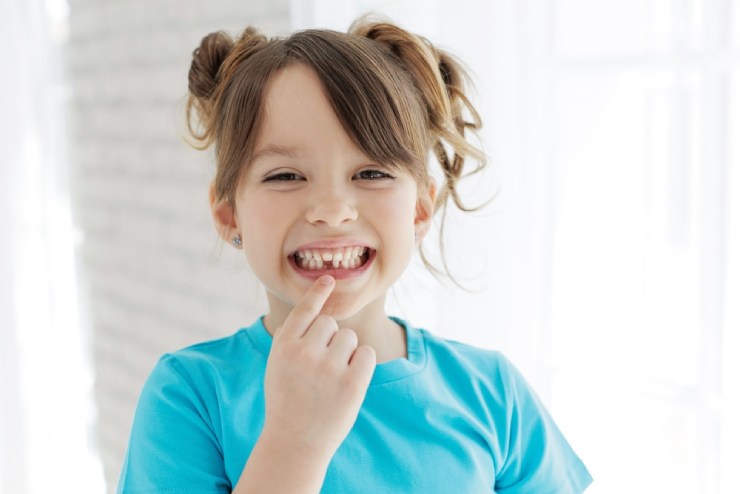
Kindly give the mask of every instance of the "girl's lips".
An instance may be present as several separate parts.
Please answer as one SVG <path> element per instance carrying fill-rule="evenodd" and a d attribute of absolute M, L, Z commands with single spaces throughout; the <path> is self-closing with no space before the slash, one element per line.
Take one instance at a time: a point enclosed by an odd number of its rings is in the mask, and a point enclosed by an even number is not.
<path fill-rule="evenodd" d="M 342 280 L 356 278 L 362 275 L 368 269 L 375 259 L 377 250 L 376 252 L 374 249 L 369 252 L 367 261 L 360 267 L 351 269 L 347 268 L 340 268 L 304 269 L 298 265 L 294 255 L 289 256 L 289 261 L 294 270 L 301 276 L 310 280 L 314 280 L 323 275 L 327 274 L 333 277 L 337 280 Z"/>

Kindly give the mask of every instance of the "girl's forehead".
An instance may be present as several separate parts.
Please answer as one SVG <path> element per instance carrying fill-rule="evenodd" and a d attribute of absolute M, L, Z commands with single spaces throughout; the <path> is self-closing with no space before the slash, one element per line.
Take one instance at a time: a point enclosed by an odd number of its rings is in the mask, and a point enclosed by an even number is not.
<path fill-rule="evenodd" d="M 341 123 L 330 102 L 317 75 L 308 67 L 296 64 L 283 69 L 273 77 L 268 86 L 265 96 L 262 128 L 255 147 L 254 160 L 264 156 L 274 156 L 278 155 L 288 157 L 323 150 L 327 152 L 340 152 L 362 154 Z"/>
<path fill-rule="evenodd" d="M 265 89 L 264 97 L 264 105 L 266 124 L 271 120 L 290 119 L 309 116 L 305 113 L 311 113 L 315 117 L 323 116 L 324 110 L 328 110 L 333 115 L 334 113 L 318 76 L 313 70 L 302 64 L 294 64 L 282 69 L 272 76 Z"/>
<path fill-rule="evenodd" d="M 260 118 L 256 128 L 253 143 L 248 152 L 248 167 L 274 164 L 338 162 L 355 165 L 371 163 L 403 169 L 420 179 L 425 177 L 424 163 L 418 160 L 411 143 L 415 121 L 398 122 L 399 115 L 407 115 L 395 107 L 396 102 L 386 99 L 378 102 L 374 101 L 374 95 L 388 93 L 370 89 L 359 91 L 361 81 L 354 77 L 341 77 L 334 79 L 336 72 L 310 67 L 302 62 L 292 62 L 273 73 L 265 85 L 260 106 Z"/>

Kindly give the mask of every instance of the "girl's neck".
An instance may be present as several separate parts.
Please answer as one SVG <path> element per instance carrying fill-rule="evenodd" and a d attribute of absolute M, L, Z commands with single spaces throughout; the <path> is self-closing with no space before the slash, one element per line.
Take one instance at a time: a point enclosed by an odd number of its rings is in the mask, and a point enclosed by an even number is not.
<path fill-rule="evenodd" d="M 386 315 L 384 309 L 384 300 L 379 300 L 367 306 L 360 312 L 343 320 L 337 320 L 339 328 L 348 328 L 354 330 L 358 337 L 359 345 L 368 345 L 376 351 L 377 364 L 400 358 L 407 358 L 407 342 L 404 328 Z M 264 324 L 270 335 L 274 335 L 277 328 L 281 326 L 292 308 L 268 296 L 270 311 L 264 316 Z"/>

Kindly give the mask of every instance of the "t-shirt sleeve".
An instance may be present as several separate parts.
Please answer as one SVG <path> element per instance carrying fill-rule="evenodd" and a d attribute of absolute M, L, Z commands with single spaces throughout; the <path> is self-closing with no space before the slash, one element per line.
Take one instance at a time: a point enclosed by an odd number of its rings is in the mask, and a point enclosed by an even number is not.
<path fill-rule="evenodd" d="M 541 494 L 580 494 L 591 484 L 592 478 L 585 466 L 572 449 L 533 390 L 518 370 L 508 360 L 503 359 L 502 369 L 503 377 L 509 392 L 508 429 L 505 459 L 496 479 L 495 492 L 502 494 L 536 493 Z"/>
<path fill-rule="evenodd" d="M 126 453 L 118 486 L 117 494 L 219 494 L 231 492 L 231 485 L 226 476 L 222 450 L 206 405 L 208 399 L 194 382 L 181 362 L 171 355 L 164 355 L 157 364 L 148 378 L 141 392 L 134 418 L 128 448 Z"/>

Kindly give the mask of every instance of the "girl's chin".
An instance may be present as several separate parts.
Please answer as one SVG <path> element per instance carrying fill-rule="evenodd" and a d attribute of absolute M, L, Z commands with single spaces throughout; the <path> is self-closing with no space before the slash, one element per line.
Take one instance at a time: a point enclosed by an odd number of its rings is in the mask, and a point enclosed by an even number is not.
<path fill-rule="evenodd" d="M 320 313 L 331 317 L 338 321 L 349 319 L 364 313 L 368 314 L 372 312 L 374 306 L 378 306 L 382 312 L 384 309 L 384 301 L 379 301 L 365 300 L 362 294 L 350 291 L 344 294 L 341 285 L 338 285 L 325 303 L 321 309 Z M 267 289 L 267 295 L 270 312 L 276 315 L 281 314 L 288 315 L 306 292 L 298 290 L 291 296 L 280 295 Z"/>
<path fill-rule="evenodd" d="M 368 304 L 363 305 L 357 303 L 359 302 L 357 296 L 344 295 L 340 294 L 332 294 L 328 300 L 325 303 L 321 311 L 321 313 L 329 316 L 338 321 L 349 319 L 358 315 L 368 309 Z"/>

